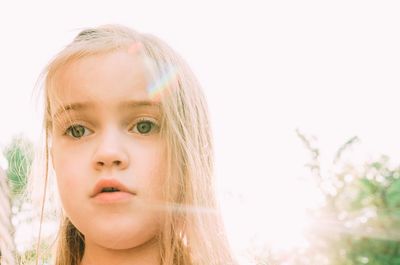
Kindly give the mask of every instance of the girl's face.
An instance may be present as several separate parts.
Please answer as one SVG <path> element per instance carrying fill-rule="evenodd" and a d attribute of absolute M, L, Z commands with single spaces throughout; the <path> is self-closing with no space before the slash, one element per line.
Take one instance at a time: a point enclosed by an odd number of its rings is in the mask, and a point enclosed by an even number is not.
<path fill-rule="evenodd" d="M 85 237 L 86 244 L 93 243 L 107 248 L 124 249 L 135 247 L 152 241 L 158 233 L 164 216 L 158 207 L 150 207 L 162 201 L 162 189 L 166 165 L 165 144 L 160 135 L 161 111 L 158 102 L 151 99 L 147 92 L 150 78 L 143 59 L 139 55 L 121 51 L 115 51 L 109 53 L 90 56 L 70 63 L 62 68 L 55 77 L 56 87 L 51 103 L 53 127 L 52 132 L 51 154 L 61 199 L 65 212 L 71 221 Z"/>

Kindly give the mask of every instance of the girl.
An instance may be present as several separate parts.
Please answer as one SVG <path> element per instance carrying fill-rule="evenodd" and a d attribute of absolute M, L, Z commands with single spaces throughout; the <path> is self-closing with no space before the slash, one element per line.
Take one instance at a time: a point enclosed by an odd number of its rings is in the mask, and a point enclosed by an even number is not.
<path fill-rule="evenodd" d="M 46 162 L 46 181 L 49 170 L 54 170 L 63 210 L 55 257 L 57 265 L 107 265 L 111 264 L 170 265 L 222 265 L 234 264 L 217 207 L 213 191 L 213 158 L 210 128 L 205 99 L 195 77 L 183 60 L 169 47 L 154 36 L 139 33 L 121 26 L 108 25 L 83 31 L 49 63 L 45 71 L 45 109 L 46 155 L 52 162 Z"/>

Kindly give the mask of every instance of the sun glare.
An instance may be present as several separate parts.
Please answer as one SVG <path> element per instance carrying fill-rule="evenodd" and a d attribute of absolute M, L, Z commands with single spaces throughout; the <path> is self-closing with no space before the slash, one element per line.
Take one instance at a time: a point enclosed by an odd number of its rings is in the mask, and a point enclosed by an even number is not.
<path fill-rule="evenodd" d="M 302 180 L 296 179 L 284 181 L 276 181 L 272 180 L 264 184 L 262 188 L 254 188 L 240 195 L 232 195 L 222 198 L 223 204 L 223 213 L 232 246 L 244 262 L 255 255 L 258 249 L 263 253 L 267 252 L 276 253 L 289 253 L 293 250 L 305 249 L 309 246 L 306 238 L 306 234 L 313 222 L 308 214 L 308 210 L 318 205 L 321 201 L 320 195 L 312 184 Z"/>

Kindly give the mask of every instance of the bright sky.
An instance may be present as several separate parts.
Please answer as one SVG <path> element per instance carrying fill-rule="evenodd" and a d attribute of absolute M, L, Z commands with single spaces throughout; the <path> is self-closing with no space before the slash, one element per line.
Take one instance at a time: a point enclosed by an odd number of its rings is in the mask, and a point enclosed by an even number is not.
<path fill-rule="evenodd" d="M 295 133 L 296 128 L 316 136 L 327 159 L 331 159 L 337 148 L 355 134 L 361 138 L 364 154 L 389 154 L 395 163 L 399 163 L 400 128 L 398 124 L 400 75 L 400 15 L 400 4 L 396 1 L 341 0 L 331 1 L 140 1 L 75 1 L 0 1 L 0 27 L 2 35 L 0 54 L 0 119 L 2 123 L 0 133 L 0 145 L 5 146 L 13 134 L 23 133 L 32 139 L 37 139 L 40 125 L 31 92 L 42 69 L 52 56 L 71 40 L 80 28 L 109 23 L 118 23 L 161 37 L 186 58 L 202 83 L 210 105 L 216 144 L 217 169 L 224 213 L 232 242 L 240 249 L 255 232 L 265 241 L 281 242 L 276 244 L 289 245 L 294 241 L 296 226 L 305 204 L 314 199 L 304 195 L 296 179 L 308 175 L 303 166 L 308 160 L 308 155 Z M 283 235 L 292 234 L 292 238 Z"/>

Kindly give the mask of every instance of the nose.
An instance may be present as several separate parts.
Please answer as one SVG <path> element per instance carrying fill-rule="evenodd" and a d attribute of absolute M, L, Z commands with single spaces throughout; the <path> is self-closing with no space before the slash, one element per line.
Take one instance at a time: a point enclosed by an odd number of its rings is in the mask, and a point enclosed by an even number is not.
<path fill-rule="evenodd" d="M 93 157 L 92 163 L 95 170 L 102 170 L 108 168 L 114 168 L 122 170 L 128 167 L 129 163 L 129 156 L 123 142 L 123 136 L 119 134 L 114 130 L 108 130 L 99 135 L 99 137 L 96 143 L 96 147 L 94 152 Z"/>

